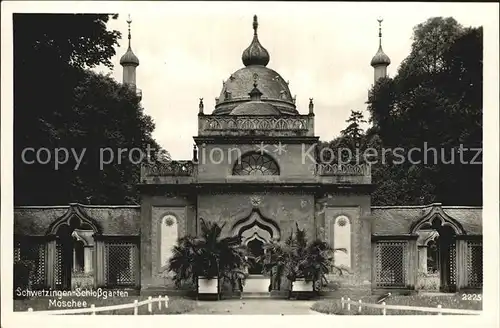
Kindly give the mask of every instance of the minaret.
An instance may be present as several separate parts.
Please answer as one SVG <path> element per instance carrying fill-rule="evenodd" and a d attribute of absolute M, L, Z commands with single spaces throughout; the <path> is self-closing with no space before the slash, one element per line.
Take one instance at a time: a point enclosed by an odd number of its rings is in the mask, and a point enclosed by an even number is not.
<path fill-rule="evenodd" d="M 131 48 L 131 31 L 130 26 L 132 22 L 130 15 L 127 21 L 128 25 L 128 48 L 125 54 L 120 58 L 120 63 L 123 67 L 123 84 L 127 85 L 136 90 L 136 67 L 139 66 L 139 60 L 133 52 Z M 141 95 L 138 93 L 139 97 Z"/>
<path fill-rule="evenodd" d="M 379 48 L 377 52 L 371 61 L 371 65 L 374 69 L 374 83 L 376 83 L 379 79 L 387 76 L 387 68 L 391 63 L 390 59 L 384 52 L 382 48 L 382 33 L 381 24 L 384 19 L 380 18 L 378 19 L 379 27 Z"/>

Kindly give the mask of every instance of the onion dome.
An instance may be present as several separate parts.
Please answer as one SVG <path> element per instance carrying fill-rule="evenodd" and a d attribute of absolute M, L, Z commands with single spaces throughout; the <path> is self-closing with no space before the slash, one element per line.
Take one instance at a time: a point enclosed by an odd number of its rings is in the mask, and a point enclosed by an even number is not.
<path fill-rule="evenodd" d="M 132 22 L 130 18 L 127 20 L 128 26 L 128 48 L 125 54 L 121 57 L 120 62 L 121 66 L 139 66 L 139 61 L 138 57 L 134 54 L 131 48 L 131 34 L 130 25 Z"/>
<path fill-rule="evenodd" d="M 269 63 L 270 57 L 268 51 L 259 43 L 257 32 L 258 25 L 257 16 L 253 17 L 253 28 L 254 32 L 253 39 L 249 47 L 245 49 L 242 55 L 242 59 L 244 67 L 231 74 L 229 78 L 223 82 L 223 86 L 215 107 L 213 115 L 226 115 L 231 113 L 238 106 L 243 103 L 249 102 L 251 97 L 248 91 L 252 89 L 254 75 L 257 74 L 259 78 L 259 90 L 262 94 L 260 100 L 273 106 L 280 114 L 291 115 L 298 115 L 294 100 L 288 86 L 288 82 L 283 79 L 280 74 L 265 66 Z M 269 111 L 272 109 L 268 107 Z"/>
<path fill-rule="evenodd" d="M 371 65 L 372 67 L 381 66 L 385 65 L 386 66 L 390 65 L 391 63 L 390 59 L 384 52 L 381 45 L 380 45 L 378 50 L 374 57 L 373 57 L 371 61 Z"/>
<path fill-rule="evenodd" d="M 390 58 L 385 54 L 382 48 L 381 39 L 382 41 L 382 36 L 381 27 L 382 19 L 378 19 L 379 25 L 379 48 L 377 52 L 371 61 L 371 65 L 372 67 L 383 66 L 387 66 L 391 64 Z"/>
<path fill-rule="evenodd" d="M 270 60 L 270 56 L 268 52 L 260 43 L 258 39 L 257 29 L 258 25 L 257 17 L 255 14 L 253 20 L 253 24 L 254 34 L 253 39 L 249 47 L 245 49 L 242 55 L 242 61 L 245 66 L 257 65 L 266 66 Z"/>

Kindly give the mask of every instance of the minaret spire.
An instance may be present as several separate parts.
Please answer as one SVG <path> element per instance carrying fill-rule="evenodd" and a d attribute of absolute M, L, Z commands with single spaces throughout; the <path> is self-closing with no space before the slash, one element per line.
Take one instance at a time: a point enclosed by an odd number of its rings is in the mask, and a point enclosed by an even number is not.
<path fill-rule="evenodd" d="M 376 83 L 378 79 L 382 78 L 387 76 L 387 68 L 391 63 L 390 59 L 384 52 L 382 48 L 382 29 L 381 25 L 383 21 L 383 18 L 378 18 L 379 32 L 378 34 L 379 38 L 379 47 L 377 52 L 372 59 L 370 64 L 374 69 L 374 82 Z"/>
<path fill-rule="evenodd" d="M 123 84 L 128 85 L 134 89 L 136 89 L 136 69 L 139 64 L 139 60 L 137 56 L 133 52 L 131 46 L 131 26 L 132 20 L 129 14 L 127 21 L 128 27 L 128 46 L 127 50 L 123 56 L 121 57 L 120 62 L 123 68 Z M 139 96 L 140 91 L 137 89 L 139 97 L 142 97 L 142 92 Z"/>

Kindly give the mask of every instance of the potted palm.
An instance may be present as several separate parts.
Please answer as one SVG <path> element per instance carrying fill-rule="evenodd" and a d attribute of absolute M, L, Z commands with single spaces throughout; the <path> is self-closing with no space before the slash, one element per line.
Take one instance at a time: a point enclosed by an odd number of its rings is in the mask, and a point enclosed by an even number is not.
<path fill-rule="evenodd" d="M 345 251 L 345 249 L 334 249 L 327 243 L 318 239 L 312 242 L 308 242 L 305 231 L 300 229 L 296 223 L 296 229 L 284 243 L 273 242 L 267 245 L 266 253 L 263 259 L 265 270 L 272 273 L 273 289 L 278 289 L 282 286 L 284 277 L 288 280 L 291 292 L 306 293 L 312 293 L 317 292 L 316 283 L 320 283 L 326 281 L 326 275 L 330 272 L 332 268 L 342 273 L 342 268 L 333 265 L 333 253 L 337 251 Z"/>
<path fill-rule="evenodd" d="M 204 294 L 215 295 L 219 298 L 221 290 L 220 283 L 222 278 L 227 278 L 231 279 L 236 276 L 235 272 L 244 265 L 244 249 L 241 244 L 239 237 L 226 237 L 222 238 L 221 234 L 224 226 L 216 223 L 208 222 L 201 219 L 201 232 L 199 237 L 195 237 L 189 236 L 179 239 L 178 244 L 173 248 L 174 253 L 169 262 L 169 271 L 174 271 L 174 281 L 178 284 L 186 280 L 195 283 L 198 294 Z"/>

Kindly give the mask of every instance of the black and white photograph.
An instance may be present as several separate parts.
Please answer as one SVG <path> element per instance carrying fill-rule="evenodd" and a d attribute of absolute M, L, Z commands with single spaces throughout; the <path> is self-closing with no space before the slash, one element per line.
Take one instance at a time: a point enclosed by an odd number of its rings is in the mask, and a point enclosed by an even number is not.
<path fill-rule="evenodd" d="M 78 325 L 145 325 L 151 320 L 160 325 L 236 325 L 228 315 L 270 315 L 260 323 L 278 325 L 447 325 L 492 327 L 499 323 L 499 208 L 498 3 L 368 2 L 217 2 L 127 1 L 91 2 L 2 1 L 2 109 L 1 127 L 2 327 Z M 251 318 L 237 321 L 242 326 L 260 324 Z"/>

